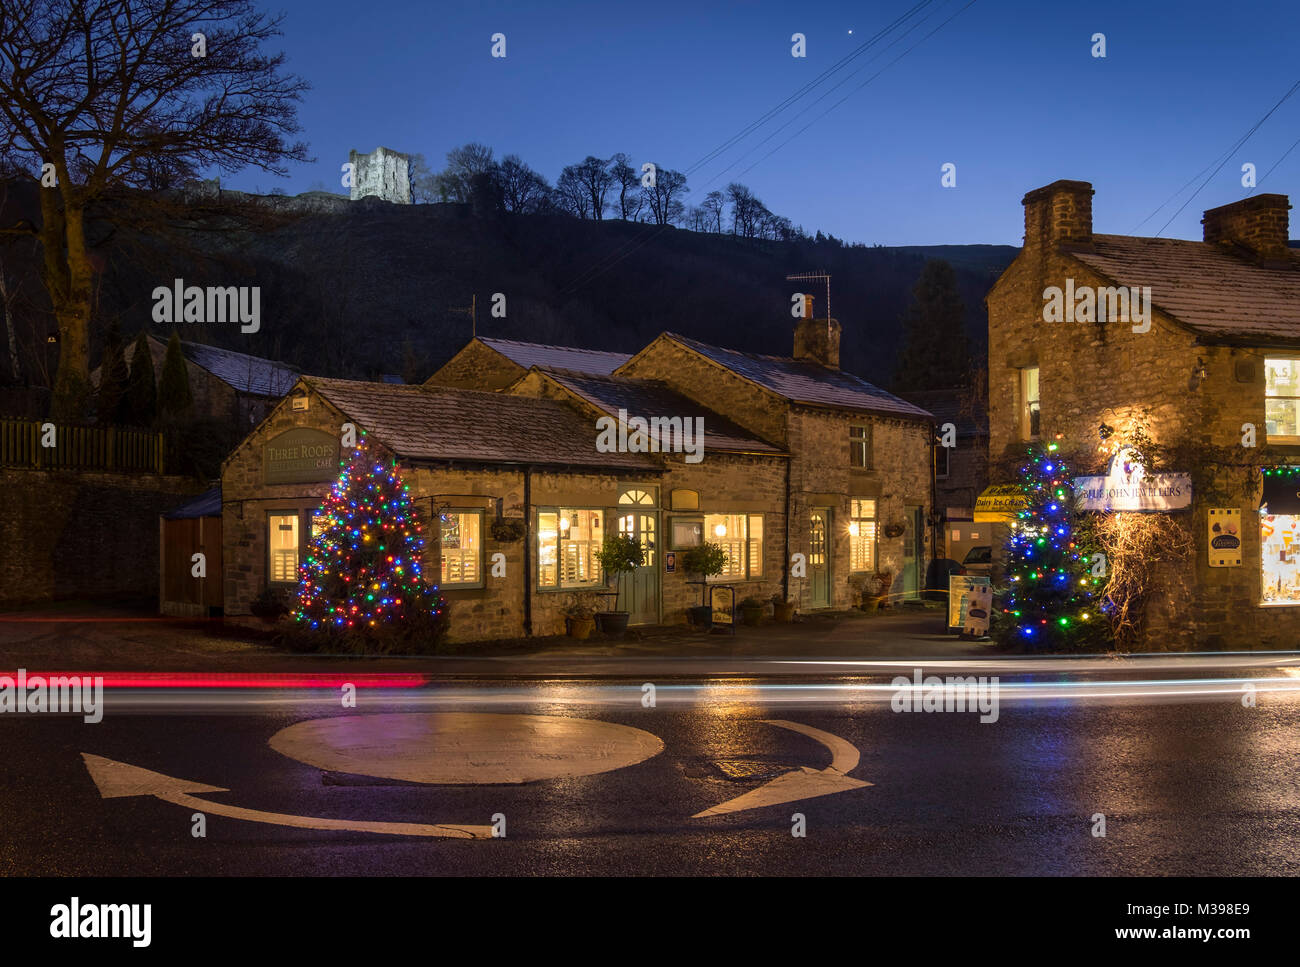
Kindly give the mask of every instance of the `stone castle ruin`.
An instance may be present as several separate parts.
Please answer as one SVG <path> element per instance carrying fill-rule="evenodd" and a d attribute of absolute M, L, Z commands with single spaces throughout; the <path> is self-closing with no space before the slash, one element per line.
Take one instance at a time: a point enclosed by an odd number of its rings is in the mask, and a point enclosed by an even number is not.
<path fill-rule="evenodd" d="M 349 199 L 355 201 L 364 197 L 373 196 L 392 203 L 412 204 L 409 174 L 410 156 L 381 146 L 367 155 L 354 150 L 350 151 L 349 160 L 352 166 L 352 182 Z"/>

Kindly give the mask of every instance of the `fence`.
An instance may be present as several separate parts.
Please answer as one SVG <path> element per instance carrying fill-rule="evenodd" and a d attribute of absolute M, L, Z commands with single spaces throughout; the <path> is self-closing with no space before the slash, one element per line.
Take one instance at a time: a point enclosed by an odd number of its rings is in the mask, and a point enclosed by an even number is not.
<path fill-rule="evenodd" d="M 0 467 L 43 469 L 69 469 L 163 473 L 163 434 L 150 431 L 109 427 L 70 426 L 34 420 L 0 419 Z"/>

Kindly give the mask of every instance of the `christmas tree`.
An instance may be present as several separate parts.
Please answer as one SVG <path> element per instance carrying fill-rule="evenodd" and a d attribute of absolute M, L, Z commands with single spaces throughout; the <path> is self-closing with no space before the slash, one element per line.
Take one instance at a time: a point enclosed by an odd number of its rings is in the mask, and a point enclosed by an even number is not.
<path fill-rule="evenodd" d="M 370 455 L 364 433 L 318 512 L 306 558 L 299 568 L 298 606 L 292 615 L 303 629 L 338 633 L 359 638 L 439 636 L 446 626 L 446 601 L 422 577 L 423 540 L 408 487 L 401 481 L 395 463 L 388 464 Z"/>
<path fill-rule="evenodd" d="M 1065 462 L 1058 456 L 1058 444 L 1030 448 L 1027 461 L 1020 469 L 1021 488 L 1026 500 L 1007 542 L 1006 587 L 1003 591 L 999 635 L 1003 643 L 1040 650 L 1071 650 L 1089 646 L 1104 637 L 1106 624 L 1099 600 L 1102 578 L 1093 576 L 1091 554 L 1085 549 L 1076 529 L 1073 488 Z"/>

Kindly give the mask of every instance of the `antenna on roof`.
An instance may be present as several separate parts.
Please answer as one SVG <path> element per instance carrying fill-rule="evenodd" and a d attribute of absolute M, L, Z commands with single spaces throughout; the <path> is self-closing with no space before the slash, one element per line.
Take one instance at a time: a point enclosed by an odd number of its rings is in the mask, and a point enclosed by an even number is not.
<path fill-rule="evenodd" d="M 826 312 L 828 335 L 830 331 L 831 310 L 830 301 L 830 284 L 831 276 L 827 273 L 823 271 L 818 272 L 788 275 L 785 278 L 789 281 L 800 280 L 824 280 L 826 287 Z"/>
<path fill-rule="evenodd" d="M 476 338 L 476 294 L 472 294 L 472 302 L 470 307 L 453 307 L 447 311 L 466 314 L 471 317 L 472 325 L 472 338 Z"/>

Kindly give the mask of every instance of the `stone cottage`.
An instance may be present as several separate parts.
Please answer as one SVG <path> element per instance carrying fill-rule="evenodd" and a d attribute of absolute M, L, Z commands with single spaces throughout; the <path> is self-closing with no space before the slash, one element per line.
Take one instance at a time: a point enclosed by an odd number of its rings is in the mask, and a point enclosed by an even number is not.
<path fill-rule="evenodd" d="M 1292 648 L 1300 639 L 1300 355 L 1300 255 L 1288 245 L 1288 198 L 1265 193 L 1205 211 L 1202 241 L 1099 234 L 1092 229 L 1092 185 L 1078 181 L 1058 181 L 1024 195 L 1025 247 L 987 295 L 989 326 L 989 453 L 991 464 L 1003 468 L 1032 441 L 1056 442 L 1077 473 L 1097 475 L 1076 490 L 1098 508 L 1136 526 L 1147 515 L 1167 515 L 1169 542 L 1188 541 L 1183 551 L 1154 547 L 1140 646 L 1147 648 Z"/>
<path fill-rule="evenodd" d="M 931 487 L 930 414 L 838 369 L 839 323 L 807 319 L 798 327 L 792 358 L 740 353 L 666 333 L 634 356 L 476 337 L 422 386 L 401 386 L 304 377 L 224 465 L 222 490 L 226 612 L 240 615 L 266 586 L 291 586 L 311 533 L 313 515 L 337 473 L 340 433 L 345 422 L 365 430 L 377 450 L 398 462 L 426 526 L 429 565 L 451 605 L 453 637 L 463 640 L 562 633 L 564 608 L 587 591 L 604 598 L 602 608 L 627 610 L 635 624 L 684 622 L 688 607 L 714 598 L 713 587 L 731 588 L 736 599 L 782 595 L 806 610 L 854 606 L 866 577 L 888 569 L 898 596 L 915 595 L 924 577 Z M 644 548 L 645 565 L 610 589 L 593 556 L 606 534 L 631 534 Z M 725 572 L 705 584 L 684 571 L 681 553 L 706 539 L 720 544 L 729 556 Z M 665 429 L 647 444 L 645 427 Z"/>

